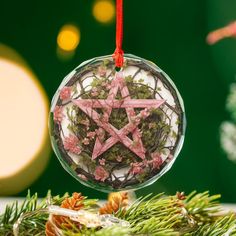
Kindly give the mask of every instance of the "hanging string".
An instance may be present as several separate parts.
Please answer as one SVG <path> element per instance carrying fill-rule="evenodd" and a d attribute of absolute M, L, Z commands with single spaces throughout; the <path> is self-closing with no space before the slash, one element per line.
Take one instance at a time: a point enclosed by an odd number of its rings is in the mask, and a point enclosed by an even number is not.
<path fill-rule="evenodd" d="M 116 48 L 114 53 L 113 55 L 113 59 L 114 57 L 116 67 L 120 68 L 123 66 L 124 60 L 124 53 L 122 49 L 123 33 L 123 0 L 116 0 Z"/>

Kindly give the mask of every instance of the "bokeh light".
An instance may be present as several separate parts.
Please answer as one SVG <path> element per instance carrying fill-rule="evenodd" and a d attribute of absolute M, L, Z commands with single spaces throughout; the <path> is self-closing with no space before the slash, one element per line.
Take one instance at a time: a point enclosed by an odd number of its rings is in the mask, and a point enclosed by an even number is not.
<path fill-rule="evenodd" d="M 59 48 L 67 52 L 70 52 L 75 50 L 80 42 L 81 35 L 80 32 L 79 28 L 77 26 L 69 24 L 65 24 L 60 30 L 57 37 L 57 43 Z"/>
<path fill-rule="evenodd" d="M 15 51 L 3 45 L 0 45 L 0 107 L 1 111 L 0 122 L 0 141 L 1 145 L 0 166 L 0 195 L 14 194 L 28 187 L 41 173 L 45 167 L 50 153 L 47 129 L 48 100 L 44 91 L 38 80 L 24 61 Z"/>
<path fill-rule="evenodd" d="M 94 16 L 96 20 L 102 23 L 107 23 L 111 22 L 114 18 L 115 14 L 115 7 L 113 1 L 109 0 L 96 0 L 93 7 L 93 16 Z"/>

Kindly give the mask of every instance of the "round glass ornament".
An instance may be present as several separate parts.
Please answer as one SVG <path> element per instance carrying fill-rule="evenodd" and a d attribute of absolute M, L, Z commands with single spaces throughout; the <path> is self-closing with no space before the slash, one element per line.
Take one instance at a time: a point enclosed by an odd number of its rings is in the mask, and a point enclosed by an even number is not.
<path fill-rule="evenodd" d="M 141 188 L 154 182 L 170 169 L 181 149 L 183 144 L 185 128 L 185 117 L 183 101 L 177 89 L 172 81 L 161 69 L 151 62 L 135 56 L 125 54 L 124 59 L 124 65 L 120 71 L 116 71 L 112 55 L 95 58 L 84 62 L 65 77 L 53 98 L 51 106 L 49 126 L 53 149 L 65 170 L 84 185 L 106 192 Z"/>

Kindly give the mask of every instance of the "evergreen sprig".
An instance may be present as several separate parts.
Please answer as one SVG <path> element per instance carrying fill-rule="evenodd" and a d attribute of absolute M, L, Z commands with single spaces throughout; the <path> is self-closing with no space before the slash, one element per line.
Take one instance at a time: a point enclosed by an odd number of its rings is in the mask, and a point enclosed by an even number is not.
<path fill-rule="evenodd" d="M 37 193 L 31 195 L 29 190 L 25 199 L 20 206 L 17 200 L 12 204 L 6 206 L 5 210 L 1 216 L 0 214 L 0 236 L 13 236 L 13 225 L 22 214 L 32 212 L 39 209 L 43 209 L 47 207 L 47 202 L 50 198 L 51 203 L 56 205 L 60 205 L 65 198 L 69 196 L 66 192 L 62 197 L 58 196 L 51 197 L 51 193 L 52 192 L 48 191 L 47 196 L 41 201 L 39 201 Z M 48 216 L 47 214 L 36 214 L 31 217 L 24 220 L 21 225 L 20 229 L 24 236 L 33 236 L 31 235 L 37 236 L 44 235 L 45 224 L 47 220 Z"/>
<path fill-rule="evenodd" d="M 91 229 L 84 227 L 72 232 L 68 229 L 63 230 L 65 236 L 131 236 L 135 235 L 170 236 L 178 236 L 182 235 L 187 236 L 236 236 L 236 220 L 235 213 L 222 214 L 219 200 L 221 195 L 216 195 L 210 196 L 208 192 L 200 193 L 193 192 L 186 197 L 182 192 L 172 196 L 167 196 L 163 194 L 153 195 L 151 194 L 137 199 L 127 210 L 120 209 L 113 215 L 130 223 L 130 227 L 113 226 L 108 228 L 95 228 Z M 30 192 L 21 206 L 16 202 L 12 206 L 7 206 L 5 211 L 0 217 L 0 235 L 9 236 L 13 236 L 12 227 L 14 223 L 23 213 L 45 208 L 47 206 L 45 198 L 42 202 L 38 203 L 37 198 L 37 194 L 30 196 Z M 36 215 L 25 220 L 21 227 L 21 235 L 45 235 L 45 225 L 48 216 L 46 214 Z M 57 196 L 52 198 L 52 204 L 59 205 L 68 196 L 67 194 L 62 197 Z M 86 199 L 86 209 L 95 204 L 89 204 L 90 199 Z"/>

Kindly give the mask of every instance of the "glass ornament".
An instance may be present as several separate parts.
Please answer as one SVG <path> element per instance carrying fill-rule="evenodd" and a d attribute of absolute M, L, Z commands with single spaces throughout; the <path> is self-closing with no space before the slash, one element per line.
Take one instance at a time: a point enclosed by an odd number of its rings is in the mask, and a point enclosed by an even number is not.
<path fill-rule="evenodd" d="M 66 76 L 59 87 L 52 101 L 49 122 L 52 145 L 57 156 L 65 170 L 84 185 L 106 192 L 141 188 L 154 182 L 170 169 L 181 149 L 183 144 L 185 128 L 185 117 L 183 101 L 177 89 L 171 79 L 158 67 L 150 61 L 132 55 L 124 54 L 124 65 L 120 71 L 116 70 L 112 55 L 94 58 L 83 63 Z"/>

